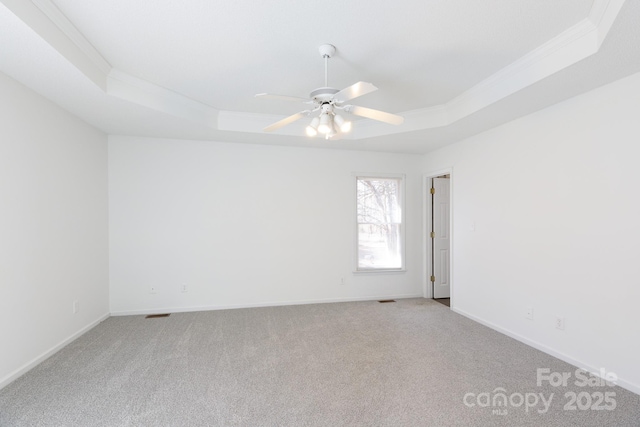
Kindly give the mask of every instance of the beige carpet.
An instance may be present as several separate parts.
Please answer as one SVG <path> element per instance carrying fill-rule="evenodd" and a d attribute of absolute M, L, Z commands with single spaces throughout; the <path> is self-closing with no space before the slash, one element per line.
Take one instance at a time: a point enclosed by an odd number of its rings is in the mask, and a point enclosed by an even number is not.
<path fill-rule="evenodd" d="M 415 426 L 640 426 L 640 397 L 615 386 L 576 387 L 571 380 L 568 387 L 537 386 L 536 368 L 573 373 L 576 368 L 451 312 L 446 306 L 430 300 L 414 299 L 393 303 L 363 302 L 244 309 L 176 314 L 164 318 L 146 319 L 142 316 L 116 317 L 107 320 L 0 392 L 0 426 Z M 595 405 L 599 394 L 614 393 L 615 410 L 607 410 L 613 403 Z M 565 409 L 573 392 L 580 398 L 575 410 Z M 553 394 L 547 411 L 542 404 Z M 507 401 L 500 400 L 500 392 L 507 396 Z"/>

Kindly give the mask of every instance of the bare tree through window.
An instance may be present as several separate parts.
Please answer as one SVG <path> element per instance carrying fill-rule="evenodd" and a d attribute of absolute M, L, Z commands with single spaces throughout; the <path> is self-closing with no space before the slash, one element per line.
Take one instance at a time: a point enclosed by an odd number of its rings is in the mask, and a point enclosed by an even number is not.
<path fill-rule="evenodd" d="M 358 234 L 358 269 L 362 270 L 371 269 L 402 269 L 402 252 L 401 233 L 402 221 L 401 188 L 402 178 L 387 178 L 357 177 L 357 212 Z"/>

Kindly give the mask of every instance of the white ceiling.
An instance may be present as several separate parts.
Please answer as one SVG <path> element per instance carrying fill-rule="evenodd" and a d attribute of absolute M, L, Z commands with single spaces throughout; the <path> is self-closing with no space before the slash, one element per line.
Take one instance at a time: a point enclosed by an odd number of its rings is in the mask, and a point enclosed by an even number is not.
<path fill-rule="evenodd" d="M 160 137 L 388 151 L 424 153 L 622 77 L 639 71 L 640 13 L 640 2 L 619 0 L 460 0 L 338 1 L 306 2 L 287 0 L 265 2 L 202 0 L 111 0 L 107 2 L 67 0 L 0 0 L 0 70 L 107 133 Z M 324 63 L 316 48 L 325 42 L 337 46 L 336 56 L 329 61 L 329 85 L 340 89 L 361 80 L 375 84 L 380 90 L 357 99 L 352 103 L 403 115 L 406 122 L 398 127 L 365 119 L 356 121 L 352 134 L 336 142 L 302 136 L 306 118 L 273 134 L 262 133 L 262 127 L 305 108 L 304 104 L 253 98 L 256 93 L 266 92 L 304 97 L 312 90 L 324 84 Z"/>

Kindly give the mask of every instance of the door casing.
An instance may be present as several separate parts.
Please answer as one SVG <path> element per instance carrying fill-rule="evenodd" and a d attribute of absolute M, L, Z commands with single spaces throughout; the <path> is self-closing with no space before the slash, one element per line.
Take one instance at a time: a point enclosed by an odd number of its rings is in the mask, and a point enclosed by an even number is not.
<path fill-rule="evenodd" d="M 450 305 L 453 309 L 454 303 L 454 288 L 455 284 L 454 271 L 455 250 L 454 245 L 454 205 L 455 177 L 453 167 L 447 168 L 427 173 L 423 175 L 423 189 L 422 193 L 423 197 L 423 298 L 433 298 L 432 286 L 430 280 L 432 268 L 432 252 L 430 235 L 432 219 L 432 201 L 430 192 L 431 184 L 431 179 L 443 175 L 450 175 L 449 225 L 450 247 L 450 257 L 449 270 L 450 290 L 451 296 Z"/>

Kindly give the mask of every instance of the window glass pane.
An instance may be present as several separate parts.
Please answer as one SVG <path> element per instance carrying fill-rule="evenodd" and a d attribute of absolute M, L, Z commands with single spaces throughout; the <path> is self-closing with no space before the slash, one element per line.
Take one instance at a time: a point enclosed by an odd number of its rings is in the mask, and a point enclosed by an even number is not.
<path fill-rule="evenodd" d="M 376 223 L 381 224 L 401 222 L 401 209 L 399 197 L 400 193 L 400 179 L 359 178 L 357 182 L 357 190 L 358 200 L 357 205 L 358 223 Z"/>
<path fill-rule="evenodd" d="M 358 224 L 358 269 L 365 269 L 388 268 L 402 268 L 400 236 L 400 224 Z"/>
<path fill-rule="evenodd" d="M 363 270 L 388 269 L 403 269 L 401 233 L 402 221 L 401 178 L 390 178 L 358 177 L 357 182 L 357 220 L 358 226 L 357 269 Z"/>

